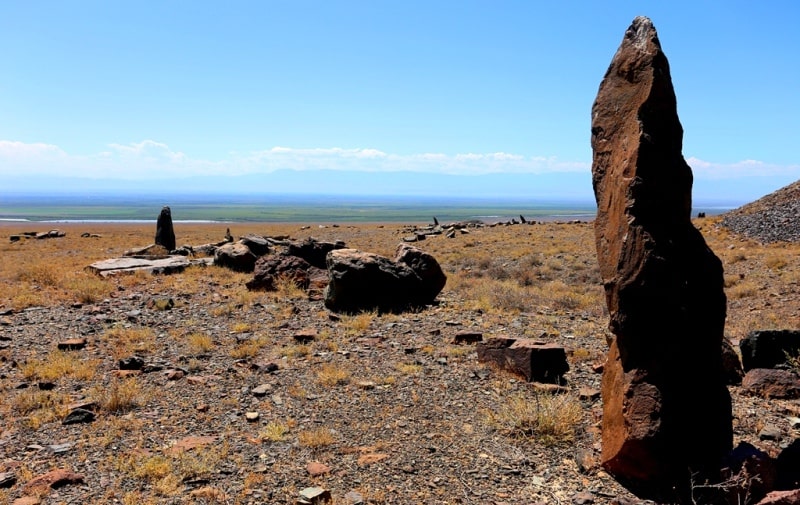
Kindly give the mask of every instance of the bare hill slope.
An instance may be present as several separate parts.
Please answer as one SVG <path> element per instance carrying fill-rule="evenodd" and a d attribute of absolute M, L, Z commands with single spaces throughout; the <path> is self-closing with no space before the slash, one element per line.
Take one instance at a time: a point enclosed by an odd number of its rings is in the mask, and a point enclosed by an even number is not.
<path fill-rule="evenodd" d="M 795 182 L 757 200 L 725 214 L 722 220 L 722 225 L 734 232 L 765 243 L 782 241 L 791 242 L 800 242 L 800 180 Z"/>

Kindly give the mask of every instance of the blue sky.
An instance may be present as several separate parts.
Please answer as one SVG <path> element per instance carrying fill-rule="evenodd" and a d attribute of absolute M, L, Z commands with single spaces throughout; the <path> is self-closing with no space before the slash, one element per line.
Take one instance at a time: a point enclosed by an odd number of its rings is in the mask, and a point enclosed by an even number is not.
<path fill-rule="evenodd" d="M 426 186 L 427 175 L 455 183 L 452 188 L 466 196 L 480 196 L 494 174 L 511 183 L 490 185 L 497 195 L 537 195 L 537 180 L 550 196 L 579 193 L 590 196 L 590 110 L 601 79 L 630 22 L 637 14 L 651 17 L 670 63 L 684 135 L 684 155 L 695 173 L 695 199 L 750 200 L 800 178 L 800 40 L 796 35 L 800 4 L 794 1 L 552 2 L 518 1 L 263 1 L 259 2 L 35 1 L 0 3 L 0 46 L 3 50 L 0 78 L 0 175 L 9 191 L 68 188 L 73 192 L 99 187 L 147 187 L 148 181 L 191 179 L 191 187 L 215 191 L 285 191 L 389 192 L 399 171 L 409 176 L 400 193 Z M 342 172 L 362 174 L 350 188 L 332 184 Z"/>

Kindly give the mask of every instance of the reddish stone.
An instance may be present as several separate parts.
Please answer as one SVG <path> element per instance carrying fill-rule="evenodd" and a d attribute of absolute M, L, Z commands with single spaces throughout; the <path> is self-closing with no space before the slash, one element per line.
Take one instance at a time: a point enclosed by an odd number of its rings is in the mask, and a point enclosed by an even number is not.
<path fill-rule="evenodd" d="M 24 492 L 42 492 L 48 488 L 54 489 L 65 485 L 82 483 L 84 480 L 84 476 L 66 469 L 55 469 L 36 477 L 27 482 L 24 487 Z"/>
<path fill-rule="evenodd" d="M 25 496 L 18 498 L 12 502 L 12 505 L 37 505 L 41 504 L 41 498 L 34 496 Z"/>
<path fill-rule="evenodd" d="M 331 469 L 330 467 L 320 462 L 312 461 L 307 464 L 306 469 L 310 476 L 315 477 L 313 476 L 318 476 L 330 473 Z"/>
<path fill-rule="evenodd" d="M 770 398 L 793 399 L 800 398 L 800 377 L 791 371 L 779 369 L 767 369 L 757 368 L 749 370 L 742 381 L 742 388 L 745 393 L 758 396 L 765 398 Z"/>
<path fill-rule="evenodd" d="M 453 340 L 453 344 L 469 344 L 481 342 L 483 339 L 483 335 L 479 332 L 463 331 L 455 334 Z"/>
<path fill-rule="evenodd" d="M 216 441 L 216 436 L 188 436 L 176 442 L 165 451 L 169 454 L 177 455 L 190 450 L 210 444 Z"/>
<path fill-rule="evenodd" d="M 800 505 L 800 489 L 794 489 L 796 490 L 780 491 L 774 491 L 767 494 L 768 495 L 756 504 L 758 505 Z"/>
<path fill-rule="evenodd" d="M 640 494 L 655 497 L 666 495 L 687 498 L 690 471 L 697 480 L 716 478 L 721 458 L 732 448 L 731 400 L 723 381 L 721 350 L 726 312 L 722 266 L 691 221 L 692 173 L 681 152 L 683 135 L 667 60 L 650 19 L 637 17 L 627 31 L 602 81 L 592 111 L 593 184 L 598 208 L 595 224 L 596 245 L 613 335 L 603 375 L 603 465 L 608 472 L 638 488 Z"/>
<path fill-rule="evenodd" d="M 478 361 L 493 363 L 501 368 L 522 376 L 528 381 L 533 381 L 547 383 L 561 383 L 564 375 L 569 369 L 564 348 L 553 344 L 542 343 L 531 339 L 493 338 L 483 342 L 479 342 L 476 346 Z"/>
<path fill-rule="evenodd" d="M 58 343 L 56 347 L 60 350 L 78 350 L 83 349 L 86 345 L 88 341 L 84 338 L 71 338 Z"/>
<path fill-rule="evenodd" d="M 388 458 L 388 454 L 376 453 L 366 453 L 368 454 L 363 454 L 358 458 L 357 463 L 362 466 L 377 463 L 384 460 L 384 459 Z"/>

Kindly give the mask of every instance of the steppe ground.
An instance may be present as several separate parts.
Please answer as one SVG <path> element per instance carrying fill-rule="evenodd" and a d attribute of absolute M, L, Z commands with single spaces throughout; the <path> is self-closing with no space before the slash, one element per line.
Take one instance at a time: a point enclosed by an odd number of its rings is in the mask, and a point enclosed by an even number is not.
<path fill-rule="evenodd" d="M 104 279 L 85 271 L 86 265 L 153 242 L 154 225 L 1 223 L 0 235 L 0 503 L 11 503 L 26 495 L 47 504 L 295 503 L 301 489 L 316 485 L 330 491 L 333 504 L 355 503 L 496 504 L 638 502 L 597 466 L 601 401 L 597 396 L 606 345 L 607 315 L 595 255 L 592 223 L 552 223 L 474 228 L 453 238 L 437 235 L 415 245 L 436 256 L 449 279 L 435 306 L 402 314 L 335 315 L 287 282 L 274 293 L 249 292 L 244 285 L 250 276 L 215 267 L 195 267 L 170 277 L 139 274 Z M 719 227 L 717 217 L 695 221 L 711 247 L 724 263 L 728 310 L 726 336 L 735 344 L 753 329 L 800 328 L 800 244 L 764 245 L 738 237 Z M 222 240 L 227 226 L 235 237 L 251 233 L 296 239 L 343 240 L 348 246 L 392 257 L 408 228 L 401 224 L 175 224 L 178 244 L 198 245 Z M 504 335 L 558 343 L 566 348 L 570 366 L 566 387 L 559 394 L 478 362 L 472 345 L 453 344 L 454 334 L 463 331 L 481 332 L 484 339 Z M 744 396 L 733 386 L 735 442 L 747 441 L 775 455 L 783 444 L 799 436 L 786 419 L 800 414 L 798 401 L 767 401 Z M 33 479 L 57 468 L 79 473 L 81 481 L 53 489 Z M 10 234 L 53 228 L 67 231 L 64 238 L 8 242 Z M 61 424 L 77 403 L 96 414 L 91 423 Z M 145 373 L 120 372 L 120 359 L 141 356 L 152 371 Z M 58 350 L 58 344 L 78 336 L 88 339 L 83 349 Z M 777 428 L 777 440 L 759 440 L 764 427 Z"/>

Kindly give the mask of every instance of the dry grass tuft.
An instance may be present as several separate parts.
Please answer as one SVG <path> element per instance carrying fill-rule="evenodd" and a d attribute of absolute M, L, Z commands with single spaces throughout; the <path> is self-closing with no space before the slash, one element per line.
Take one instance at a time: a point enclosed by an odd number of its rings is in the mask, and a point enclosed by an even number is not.
<path fill-rule="evenodd" d="M 302 431 L 298 433 L 298 441 L 301 446 L 314 449 L 328 446 L 333 444 L 335 440 L 332 431 L 326 428 L 318 428 L 316 429 Z"/>
<path fill-rule="evenodd" d="M 109 329 L 101 335 L 101 340 L 111 346 L 114 359 L 120 359 L 129 357 L 136 354 L 150 354 L 154 352 L 156 348 L 156 333 L 150 328 L 133 328 L 115 327 Z"/>
<path fill-rule="evenodd" d="M 349 383 L 351 376 L 350 372 L 343 368 L 342 366 L 333 364 L 324 364 L 317 373 L 317 382 L 324 386 L 331 387 L 339 385 L 344 385 Z"/>
<path fill-rule="evenodd" d="M 537 393 L 530 397 L 519 395 L 505 399 L 496 411 L 486 411 L 486 421 L 489 426 L 502 433 L 514 437 L 531 437 L 545 445 L 549 446 L 569 443 L 574 440 L 576 431 L 583 414 L 579 400 L 568 394 L 557 395 L 546 393 Z"/>
<path fill-rule="evenodd" d="M 102 408 L 106 411 L 115 414 L 122 414 L 130 411 L 146 402 L 148 395 L 143 389 L 142 386 L 134 376 L 120 381 L 115 380 L 107 387 L 97 392 Z"/>
<path fill-rule="evenodd" d="M 76 353 L 59 351 L 52 351 L 45 359 L 39 359 L 33 358 L 25 362 L 20 365 L 20 371 L 25 378 L 29 380 L 36 380 L 51 381 L 63 378 L 73 378 L 81 380 L 88 380 L 94 377 L 97 371 L 98 360 L 86 360 Z"/>

